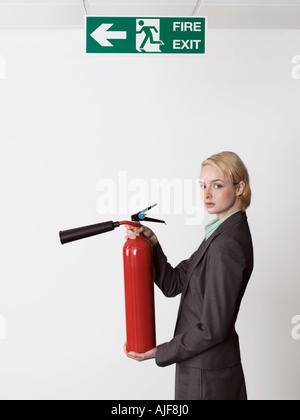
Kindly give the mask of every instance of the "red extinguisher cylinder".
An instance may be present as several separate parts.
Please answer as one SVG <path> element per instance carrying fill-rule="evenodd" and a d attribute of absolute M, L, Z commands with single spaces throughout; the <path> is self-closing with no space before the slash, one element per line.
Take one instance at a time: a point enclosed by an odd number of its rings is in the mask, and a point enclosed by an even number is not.
<path fill-rule="evenodd" d="M 127 347 L 127 351 L 133 351 L 139 353 L 144 353 L 156 346 L 155 320 L 154 297 L 153 271 L 152 258 L 152 247 L 148 239 L 141 235 L 135 239 L 128 239 L 125 243 L 123 249 L 124 275 L 125 297 L 126 323 Z"/>

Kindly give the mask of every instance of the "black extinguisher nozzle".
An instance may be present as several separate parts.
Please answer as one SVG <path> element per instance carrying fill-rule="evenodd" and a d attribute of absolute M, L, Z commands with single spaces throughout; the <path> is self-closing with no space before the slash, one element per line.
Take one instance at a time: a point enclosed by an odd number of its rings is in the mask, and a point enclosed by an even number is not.
<path fill-rule="evenodd" d="M 107 221 L 109 222 L 105 222 L 87 226 L 72 229 L 59 232 L 60 241 L 62 245 L 63 244 L 79 240 L 114 230 L 115 228 L 119 226 L 119 222 Z"/>

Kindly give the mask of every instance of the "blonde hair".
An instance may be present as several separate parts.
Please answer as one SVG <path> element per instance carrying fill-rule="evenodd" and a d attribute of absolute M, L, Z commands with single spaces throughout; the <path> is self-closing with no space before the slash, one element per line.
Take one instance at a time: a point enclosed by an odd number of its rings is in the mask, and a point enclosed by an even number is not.
<path fill-rule="evenodd" d="M 235 186 L 240 182 L 244 180 L 245 186 L 243 193 L 239 196 L 243 211 L 246 211 L 247 207 L 249 207 L 251 200 L 251 191 L 249 179 L 249 175 L 246 167 L 243 162 L 237 154 L 233 152 L 226 151 L 213 155 L 206 159 L 202 163 L 202 167 L 206 165 L 211 165 L 221 170 L 223 174 L 227 175 Z"/>

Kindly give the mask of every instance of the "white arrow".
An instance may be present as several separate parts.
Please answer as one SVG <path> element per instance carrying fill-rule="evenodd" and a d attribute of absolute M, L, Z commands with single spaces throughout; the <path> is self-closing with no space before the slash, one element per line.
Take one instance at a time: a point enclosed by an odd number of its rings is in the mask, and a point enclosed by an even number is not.
<path fill-rule="evenodd" d="M 114 46 L 107 40 L 110 39 L 126 39 L 127 37 L 127 32 L 125 31 L 107 31 L 114 25 L 112 24 L 101 24 L 90 36 L 96 40 L 101 46 L 106 47 L 110 47 Z"/>

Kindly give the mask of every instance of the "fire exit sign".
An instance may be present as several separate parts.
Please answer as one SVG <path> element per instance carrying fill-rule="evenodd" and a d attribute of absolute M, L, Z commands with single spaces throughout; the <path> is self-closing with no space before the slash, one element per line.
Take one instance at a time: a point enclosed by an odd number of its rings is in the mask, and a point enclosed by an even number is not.
<path fill-rule="evenodd" d="M 151 54 L 155 53 L 160 54 L 205 54 L 205 43 L 206 21 L 206 17 L 129 17 L 87 16 L 86 21 L 86 52 L 103 54 L 110 53 Z"/>

